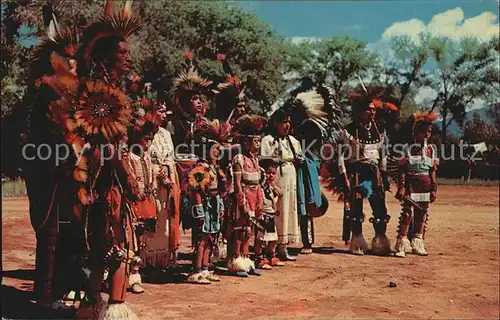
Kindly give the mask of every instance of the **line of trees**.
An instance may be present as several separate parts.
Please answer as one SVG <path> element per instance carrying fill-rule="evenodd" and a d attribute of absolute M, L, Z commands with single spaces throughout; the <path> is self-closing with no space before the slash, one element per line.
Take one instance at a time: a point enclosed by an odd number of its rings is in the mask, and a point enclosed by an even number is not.
<path fill-rule="evenodd" d="M 223 76 L 224 72 L 216 58 L 218 53 L 225 53 L 238 76 L 248 82 L 251 101 L 255 108 L 265 112 L 304 76 L 310 78 L 317 84 L 322 83 L 334 88 L 340 97 L 359 85 L 358 76 L 370 84 L 387 86 L 401 101 L 403 119 L 418 109 L 441 113 L 440 140 L 446 141 L 450 124 L 454 121 L 460 125 L 464 125 L 465 109 L 479 98 L 490 104 L 497 103 L 500 86 L 500 36 L 485 42 L 475 38 L 450 39 L 423 34 L 417 44 L 408 37 L 397 37 L 388 42 L 384 57 L 375 52 L 369 51 L 365 42 L 349 37 L 335 37 L 318 41 L 295 44 L 279 35 L 255 15 L 247 12 L 232 3 L 201 1 L 135 1 L 133 5 L 134 13 L 140 16 L 144 23 L 142 30 L 130 39 L 136 72 L 152 85 L 159 99 L 169 102 L 172 81 L 182 64 L 184 51 L 190 50 L 204 75 L 210 77 Z M 28 58 L 32 48 L 25 45 L 29 39 L 37 39 L 44 31 L 41 9 L 47 0 L 2 0 L 1 67 L 1 110 L 2 122 L 15 122 L 15 114 L 26 108 L 23 104 L 23 95 L 26 89 Z M 51 0 L 60 24 L 72 28 L 76 33 L 102 13 L 105 1 L 86 0 L 76 3 L 70 0 Z M 424 86 L 436 91 L 435 97 L 418 105 L 415 100 L 419 91 Z M 474 119 L 472 124 L 465 124 L 467 140 L 476 141 L 477 126 L 485 126 Z M 498 137 L 498 118 L 495 126 L 487 127 L 492 133 L 487 137 Z M 7 152 L 2 149 L 2 163 Z"/>

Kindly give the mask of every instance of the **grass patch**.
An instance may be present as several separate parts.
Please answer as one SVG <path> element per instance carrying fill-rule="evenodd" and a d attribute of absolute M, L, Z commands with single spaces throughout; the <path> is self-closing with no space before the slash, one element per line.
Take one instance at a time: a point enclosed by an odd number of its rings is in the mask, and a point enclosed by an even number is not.
<path fill-rule="evenodd" d="M 2 181 L 2 197 L 16 197 L 27 196 L 27 193 L 25 184 L 24 180 L 20 179 L 18 179 L 14 180 Z"/>
<path fill-rule="evenodd" d="M 488 180 L 476 179 L 472 179 L 468 182 L 464 182 L 463 180 L 457 179 L 441 178 L 437 178 L 437 181 L 438 185 L 444 185 L 465 186 L 481 186 L 498 187 L 499 185 L 499 181 L 497 180 Z"/>

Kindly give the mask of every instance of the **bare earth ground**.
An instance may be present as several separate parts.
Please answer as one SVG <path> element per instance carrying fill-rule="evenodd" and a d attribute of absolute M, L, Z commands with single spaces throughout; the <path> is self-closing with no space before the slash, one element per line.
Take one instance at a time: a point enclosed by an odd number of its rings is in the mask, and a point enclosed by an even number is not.
<path fill-rule="evenodd" d="M 135 312 L 143 319 L 183 319 L 286 318 L 414 318 L 418 319 L 457 318 L 499 318 L 499 230 L 498 187 L 486 187 L 440 186 L 437 202 L 432 206 L 426 242 L 430 255 L 426 257 L 410 255 L 405 259 L 366 255 L 361 257 L 347 254 L 341 238 L 341 206 L 332 197 L 329 211 L 325 216 L 315 220 L 316 237 L 315 254 L 298 257 L 298 262 L 289 262 L 285 267 L 264 272 L 263 276 L 243 279 L 222 275 L 222 282 L 204 286 L 181 283 L 145 284 L 146 293 L 139 295 L 128 295 L 128 301 Z M 35 244 L 34 235 L 29 222 L 27 200 L 23 198 L 3 199 L 2 236 L 3 263 L 2 306 L 4 317 L 39 318 L 43 317 L 30 301 L 33 277 Z M 394 244 L 400 205 L 391 198 L 388 205 L 392 219 L 388 228 L 388 235 Z M 368 242 L 374 234 L 368 221 L 365 225 L 365 236 Z M 182 235 L 183 251 L 188 253 L 189 234 Z M 396 282 L 397 287 L 388 287 L 390 281 Z"/>

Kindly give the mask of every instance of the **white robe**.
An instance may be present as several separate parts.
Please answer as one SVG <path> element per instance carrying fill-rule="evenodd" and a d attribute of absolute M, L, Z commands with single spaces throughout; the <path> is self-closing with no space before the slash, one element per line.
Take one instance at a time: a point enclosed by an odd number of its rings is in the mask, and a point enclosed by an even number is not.
<path fill-rule="evenodd" d="M 280 214 L 275 219 L 278 236 L 278 243 L 283 245 L 297 243 L 299 238 L 299 222 L 297 208 L 297 176 L 295 168 L 293 164 L 294 156 L 289 144 L 288 139 L 282 138 L 278 141 L 274 136 L 268 135 L 262 139 L 261 148 L 261 155 L 267 157 L 275 157 L 280 159 L 283 163 L 281 167 L 278 167 L 277 174 L 278 179 L 277 184 L 283 191 L 283 196 L 279 199 L 277 207 Z M 295 153 L 299 154 L 301 150 L 300 142 L 290 135 Z"/>

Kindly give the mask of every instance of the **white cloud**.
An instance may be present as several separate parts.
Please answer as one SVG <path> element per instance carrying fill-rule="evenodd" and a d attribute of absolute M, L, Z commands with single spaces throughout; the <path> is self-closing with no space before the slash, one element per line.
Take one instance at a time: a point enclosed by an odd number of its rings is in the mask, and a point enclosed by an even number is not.
<path fill-rule="evenodd" d="M 474 99 L 471 106 L 467 107 L 466 110 L 468 112 L 472 112 L 477 111 L 484 108 L 487 104 L 485 100 L 478 98 L 479 99 Z"/>
<path fill-rule="evenodd" d="M 305 42 L 316 42 L 321 40 L 321 38 L 317 37 L 302 37 L 296 36 L 298 37 L 291 37 L 290 39 L 293 45 L 294 44 L 299 44 Z"/>
<path fill-rule="evenodd" d="M 458 38 L 466 36 L 472 36 L 484 40 L 488 40 L 492 37 L 498 35 L 500 26 L 497 20 L 497 16 L 492 12 L 484 12 L 479 15 L 464 20 L 464 11 L 459 7 L 434 15 L 428 24 L 418 19 L 414 19 L 396 22 L 386 29 L 382 35 L 382 39 L 386 40 L 392 37 L 404 35 L 410 36 L 414 41 L 419 42 L 419 34 L 427 32 L 435 36 L 441 36 L 453 38 Z"/>
<path fill-rule="evenodd" d="M 414 99 L 416 104 L 418 105 L 422 105 L 431 103 L 436 97 L 437 96 L 437 92 L 432 88 L 428 86 L 425 86 L 420 88 L 416 95 Z"/>

